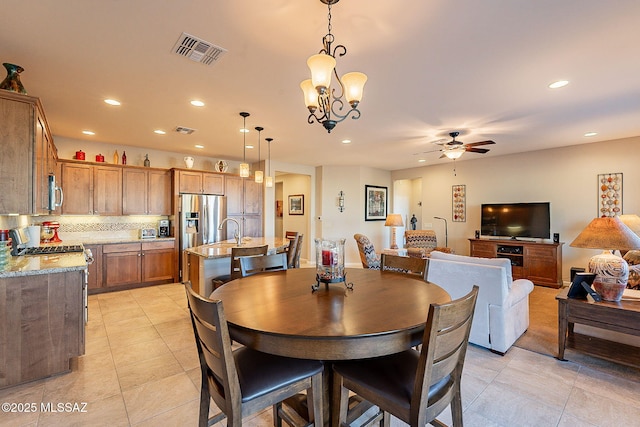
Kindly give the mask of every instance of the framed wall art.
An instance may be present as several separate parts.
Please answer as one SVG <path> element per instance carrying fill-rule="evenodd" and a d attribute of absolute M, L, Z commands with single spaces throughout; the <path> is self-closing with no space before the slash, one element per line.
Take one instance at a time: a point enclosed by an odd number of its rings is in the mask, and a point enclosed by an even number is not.
<path fill-rule="evenodd" d="M 597 216 L 602 217 L 611 217 L 623 214 L 623 174 L 621 173 L 598 174 L 598 211 Z"/>
<path fill-rule="evenodd" d="M 376 221 L 385 220 L 387 215 L 387 187 L 365 185 L 365 221 Z"/>
<path fill-rule="evenodd" d="M 288 195 L 288 211 L 289 215 L 304 215 L 304 195 L 301 194 L 297 195 Z"/>
<path fill-rule="evenodd" d="M 466 185 L 453 185 L 452 188 L 452 222 L 466 222 Z"/>

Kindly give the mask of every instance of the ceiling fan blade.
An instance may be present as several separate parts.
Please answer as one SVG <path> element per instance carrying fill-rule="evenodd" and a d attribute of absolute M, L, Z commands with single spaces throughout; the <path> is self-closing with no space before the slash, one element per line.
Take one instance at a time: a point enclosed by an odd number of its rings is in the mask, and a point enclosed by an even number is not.
<path fill-rule="evenodd" d="M 465 151 L 467 152 L 482 153 L 482 154 L 486 153 L 491 150 L 487 149 L 479 148 L 475 148 L 467 146 Z"/>
<path fill-rule="evenodd" d="M 447 155 L 443 154 L 439 157 L 439 159 L 444 158 L 446 158 L 446 156 Z"/>
<path fill-rule="evenodd" d="M 473 143 L 465 144 L 470 147 L 485 145 L 495 144 L 495 142 L 491 140 L 486 140 L 488 141 L 482 141 Z"/>

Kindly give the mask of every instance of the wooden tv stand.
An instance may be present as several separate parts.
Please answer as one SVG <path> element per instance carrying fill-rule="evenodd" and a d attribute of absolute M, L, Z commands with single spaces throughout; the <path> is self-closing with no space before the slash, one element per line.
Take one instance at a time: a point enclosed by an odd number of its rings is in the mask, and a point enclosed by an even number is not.
<path fill-rule="evenodd" d="M 537 285 L 558 288 L 562 287 L 562 242 L 556 243 L 542 243 L 519 240 L 470 239 L 470 255 L 475 257 L 496 258 L 506 258 L 511 259 L 513 279 L 525 278 L 530 280 Z"/>

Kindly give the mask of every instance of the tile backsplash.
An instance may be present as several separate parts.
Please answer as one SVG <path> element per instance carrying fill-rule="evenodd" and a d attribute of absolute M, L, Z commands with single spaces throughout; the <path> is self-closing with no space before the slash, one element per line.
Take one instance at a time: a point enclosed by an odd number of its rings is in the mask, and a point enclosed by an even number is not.
<path fill-rule="evenodd" d="M 167 216 L 54 216 L 22 216 L 0 216 L 0 229 L 8 229 L 33 225 L 40 225 L 45 221 L 57 221 L 61 224 L 58 233 L 60 238 L 64 241 L 78 241 L 138 238 L 142 228 L 157 228 L 160 219 L 168 219 Z"/>

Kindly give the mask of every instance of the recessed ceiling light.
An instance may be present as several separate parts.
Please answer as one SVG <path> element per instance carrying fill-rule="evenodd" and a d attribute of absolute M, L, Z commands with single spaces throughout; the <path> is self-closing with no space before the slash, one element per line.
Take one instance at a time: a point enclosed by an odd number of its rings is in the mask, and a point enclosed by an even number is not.
<path fill-rule="evenodd" d="M 115 106 L 119 106 L 122 104 L 118 101 L 113 99 L 105 99 L 104 102 L 110 105 Z"/>
<path fill-rule="evenodd" d="M 202 149 L 205 147 L 202 145 L 198 145 L 200 144 L 196 145 L 195 144 L 195 148 Z"/>
<path fill-rule="evenodd" d="M 341 141 L 343 144 L 348 144 L 352 142 L 350 139 L 345 139 Z"/>
<path fill-rule="evenodd" d="M 159 129 L 158 129 L 153 131 L 155 132 L 154 133 L 161 135 L 167 134 L 165 133 L 167 132 Z"/>
<path fill-rule="evenodd" d="M 252 145 L 246 145 L 246 148 L 248 149 L 252 149 L 255 147 Z"/>
<path fill-rule="evenodd" d="M 585 137 L 589 137 L 596 136 L 597 134 L 597 132 L 588 132 L 584 134 Z"/>
<path fill-rule="evenodd" d="M 242 133 L 249 133 L 249 129 L 245 128 L 241 128 L 240 131 Z"/>
<path fill-rule="evenodd" d="M 88 130 L 83 130 L 82 133 L 86 135 L 95 135 L 95 132 Z"/>
<path fill-rule="evenodd" d="M 421 163 L 426 162 L 426 159 L 420 159 L 417 161 Z"/>
<path fill-rule="evenodd" d="M 549 84 L 549 86 L 548 87 L 552 89 L 562 88 L 563 87 L 567 85 L 568 85 L 569 81 L 565 80 L 560 80 Z"/>
<path fill-rule="evenodd" d="M 191 103 L 191 105 L 198 107 L 203 107 L 205 105 L 204 102 L 203 102 L 199 100 L 193 100 L 189 103 Z"/>

